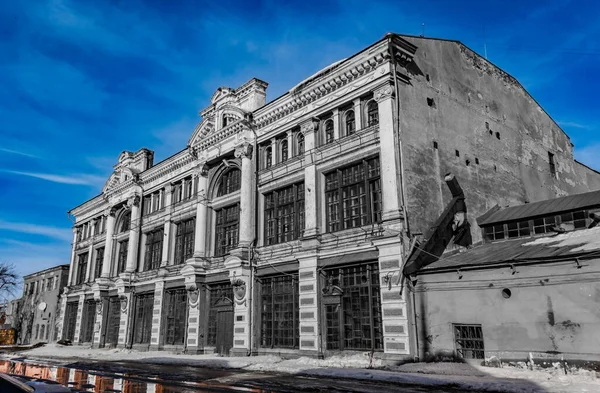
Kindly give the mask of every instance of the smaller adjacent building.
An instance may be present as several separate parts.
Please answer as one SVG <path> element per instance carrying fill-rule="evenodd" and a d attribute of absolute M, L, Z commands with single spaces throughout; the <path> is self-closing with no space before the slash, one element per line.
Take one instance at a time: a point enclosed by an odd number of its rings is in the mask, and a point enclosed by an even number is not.
<path fill-rule="evenodd" d="M 462 252 L 446 254 L 436 261 L 422 268 L 413 276 L 417 330 L 419 334 L 421 355 L 453 352 L 464 358 L 484 359 L 493 356 L 508 360 L 525 360 L 532 354 L 534 358 L 559 359 L 600 362 L 600 208 L 600 191 L 586 193 L 502 209 L 496 208 L 476 219 L 483 232 L 484 243 Z"/>
<path fill-rule="evenodd" d="M 23 291 L 22 297 L 11 302 L 9 307 L 10 311 L 8 321 L 15 330 L 17 344 L 32 344 L 57 340 L 56 320 L 59 311 L 58 302 L 61 294 L 68 281 L 69 264 L 54 267 L 24 276 Z"/>

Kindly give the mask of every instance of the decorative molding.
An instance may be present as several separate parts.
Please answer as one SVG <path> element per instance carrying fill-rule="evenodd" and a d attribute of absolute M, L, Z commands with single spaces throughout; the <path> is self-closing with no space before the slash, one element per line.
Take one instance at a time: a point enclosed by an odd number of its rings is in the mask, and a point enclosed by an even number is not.
<path fill-rule="evenodd" d="M 252 159 L 253 148 L 252 144 L 248 143 L 244 143 L 241 145 L 236 147 L 235 150 L 235 154 L 234 154 L 236 158 L 242 158 L 244 157 L 248 159 Z"/>
<path fill-rule="evenodd" d="M 239 277 L 231 277 L 231 282 L 233 289 L 234 299 L 237 305 L 245 305 L 246 303 L 247 284 L 245 280 Z"/>
<path fill-rule="evenodd" d="M 320 122 L 319 118 L 314 117 L 305 121 L 300 124 L 300 132 L 304 135 L 305 135 L 310 132 L 316 132 L 318 129 Z"/>
<path fill-rule="evenodd" d="M 374 100 L 378 103 L 380 103 L 388 99 L 394 98 L 395 95 L 393 86 L 389 83 L 385 83 L 385 84 L 374 90 Z"/>

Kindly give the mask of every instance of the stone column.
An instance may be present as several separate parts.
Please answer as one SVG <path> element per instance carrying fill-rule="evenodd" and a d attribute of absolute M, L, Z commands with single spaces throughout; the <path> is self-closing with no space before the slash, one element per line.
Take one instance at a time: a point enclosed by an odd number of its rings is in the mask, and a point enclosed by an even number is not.
<path fill-rule="evenodd" d="M 318 202 L 317 183 L 317 171 L 312 159 L 306 159 L 308 165 L 305 168 L 305 228 L 303 238 L 309 238 L 318 235 L 319 231 L 319 227 L 317 211 Z M 301 130 L 305 139 L 305 154 L 310 155 L 315 147 L 315 131 L 318 126 L 318 120 L 314 119 L 311 119 L 301 124 Z"/>
<path fill-rule="evenodd" d="M 374 241 L 379 251 L 379 267 L 381 288 L 380 292 L 382 308 L 382 315 L 384 342 L 384 353 L 409 355 L 411 351 L 409 346 L 410 340 L 409 336 L 406 300 L 400 295 L 399 276 L 401 273 L 401 256 L 402 250 L 400 239 L 396 238 L 390 238 Z M 405 287 L 404 293 L 409 293 Z"/>
<path fill-rule="evenodd" d="M 274 166 L 280 162 L 279 149 L 278 142 L 277 144 L 277 139 L 273 138 L 271 140 L 272 164 L 272 166 Z"/>
<path fill-rule="evenodd" d="M 353 102 L 354 106 L 355 120 L 355 127 L 356 131 L 363 130 L 362 119 L 361 98 L 356 98 Z"/>
<path fill-rule="evenodd" d="M 76 322 L 74 336 L 73 343 L 79 343 L 80 339 L 81 328 L 81 324 L 83 315 L 83 312 L 85 297 L 84 293 L 79 296 L 78 304 Z"/>
<path fill-rule="evenodd" d="M 339 110 L 340 109 L 336 108 L 332 111 L 333 113 L 332 118 L 333 122 L 333 126 L 334 140 L 338 140 L 340 137 L 340 121 Z"/>
<path fill-rule="evenodd" d="M 167 215 L 164 222 L 163 236 L 164 235 L 162 247 L 161 267 L 166 267 L 169 263 L 169 259 L 171 247 L 171 230 L 173 225 L 171 219 L 172 205 L 171 207 L 172 199 L 172 187 L 170 184 L 165 187 L 165 191 L 163 192 L 164 204 L 166 211 Z"/>
<path fill-rule="evenodd" d="M 247 249 L 254 239 L 254 180 L 254 166 L 252 160 L 252 151 L 253 147 L 249 142 L 237 147 L 235 151 L 236 158 L 240 158 L 242 162 L 241 177 L 240 213 L 239 238 L 239 244 L 238 248 L 242 248 Z"/>
<path fill-rule="evenodd" d="M 197 179 L 198 183 L 197 187 L 198 191 L 196 210 L 195 232 L 194 241 L 194 253 L 192 258 L 185 262 L 190 263 L 194 263 L 205 264 L 204 259 L 207 255 L 206 243 L 207 231 L 207 217 L 208 209 L 207 205 L 208 199 L 208 167 L 204 164 L 202 164 Z"/>
<path fill-rule="evenodd" d="M 286 137 L 287 144 L 288 150 L 288 156 L 287 158 L 288 160 L 295 156 L 295 147 L 293 141 L 293 134 L 291 130 L 287 132 Z"/>
<path fill-rule="evenodd" d="M 321 343 L 319 339 L 319 303 L 317 263 L 317 256 L 299 257 L 299 298 L 300 304 L 299 308 L 300 320 L 300 352 L 314 355 L 322 352 Z"/>
<path fill-rule="evenodd" d="M 101 274 L 101 278 L 109 278 L 111 274 L 112 263 L 113 259 L 113 238 L 115 227 L 115 211 L 113 207 L 108 213 L 106 224 L 106 238 L 104 255 L 103 260 L 103 264 Z"/>
<path fill-rule="evenodd" d="M 188 319 L 186 327 L 187 331 L 187 346 L 186 353 L 195 354 L 199 354 L 204 352 L 204 346 L 206 333 L 204 327 L 208 318 L 208 311 L 205 307 L 206 301 L 206 286 L 197 282 L 197 278 L 193 271 L 193 266 L 187 266 L 183 269 L 189 269 L 190 274 L 185 278 L 188 302 Z"/>
<path fill-rule="evenodd" d="M 94 299 L 96 302 L 96 317 L 94 325 L 94 330 L 92 347 L 99 348 L 102 343 L 102 339 L 106 332 L 107 327 L 105 321 L 107 315 L 108 303 L 108 299 L 106 295 L 102 295 L 99 291 L 95 290 L 94 293 Z"/>
<path fill-rule="evenodd" d="M 131 207 L 131 219 L 129 235 L 127 259 L 125 272 L 135 272 L 137 267 L 138 247 L 140 235 L 140 220 L 141 216 L 140 201 L 140 196 L 135 196 L 127 202 Z"/>
<path fill-rule="evenodd" d="M 394 133 L 395 128 L 394 119 L 394 100 L 393 87 L 389 82 L 374 91 L 374 97 L 378 104 L 380 143 L 380 164 L 382 196 L 383 207 L 382 216 L 383 221 L 395 220 L 400 218 L 400 204 L 398 180 L 399 169 L 396 156 L 397 144 Z"/>
<path fill-rule="evenodd" d="M 63 292 L 63 294 L 61 294 L 59 303 L 60 311 L 59 309 L 60 322 L 57 327 L 56 327 L 58 331 L 56 336 L 59 340 L 64 338 L 62 335 L 64 330 L 64 326 L 66 318 L 66 310 L 67 302 L 68 298 L 66 292 Z"/>
<path fill-rule="evenodd" d="M 136 311 L 133 309 L 132 304 L 134 301 L 132 293 L 126 290 L 119 288 L 119 297 L 121 301 L 121 311 L 119 331 L 118 338 L 118 342 L 117 346 L 120 348 L 124 348 L 126 346 L 128 338 L 130 333 L 129 330 L 131 327 L 131 320 L 130 315 Z"/>
<path fill-rule="evenodd" d="M 68 278 L 67 285 L 74 285 L 75 276 L 76 260 L 76 255 L 75 250 L 77 243 L 77 228 L 73 226 L 73 239 L 71 256 L 69 274 Z"/>
<path fill-rule="evenodd" d="M 253 284 L 250 279 L 250 270 L 249 266 L 239 259 L 234 257 L 225 262 L 225 266 L 229 271 L 229 277 L 233 287 L 234 303 L 234 323 L 233 346 L 230 353 L 234 356 L 244 356 L 249 354 L 252 349 L 251 337 L 252 333 L 252 323 L 251 316 Z"/>
<path fill-rule="evenodd" d="M 93 247 L 93 242 L 89 245 L 88 251 L 87 266 L 84 278 L 84 282 L 89 282 L 91 278 L 91 276 L 93 269 L 92 265 L 94 248 Z"/>
<path fill-rule="evenodd" d="M 162 323 L 163 300 L 164 294 L 164 281 L 159 281 L 155 283 L 154 298 L 154 303 L 152 320 L 151 341 L 150 346 L 150 350 L 158 350 L 161 344 L 160 339 L 164 331 L 164 327 Z"/>

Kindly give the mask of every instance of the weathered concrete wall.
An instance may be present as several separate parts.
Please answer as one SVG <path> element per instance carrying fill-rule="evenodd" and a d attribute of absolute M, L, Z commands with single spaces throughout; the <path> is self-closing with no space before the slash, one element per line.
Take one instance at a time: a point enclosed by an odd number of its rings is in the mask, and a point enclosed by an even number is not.
<path fill-rule="evenodd" d="M 416 294 L 420 341 L 429 353 L 455 350 L 453 323 L 481 324 L 484 338 L 485 352 L 487 357 L 494 355 L 506 359 L 526 359 L 530 351 L 537 357 L 553 357 L 581 360 L 600 360 L 600 265 L 600 259 L 583 262 L 584 267 L 577 269 L 574 261 L 532 266 L 517 266 L 514 276 L 510 267 L 472 271 L 461 271 L 462 279 L 454 272 L 420 275 Z M 507 287 L 511 292 L 510 298 L 504 298 L 501 291 Z"/>
<path fill-rule="evenodd" d="M 497 204 L 503 206 L 521 204 L 587 191 L 600 187 L 600 175 L 592 171 L 585 171 L 573 160 L 571 140 L 513 78 L 504 73 L 460 44 L 449 41 L 413 38 L 407 39 L 419 47 L 415 59 L 415 72 L 410 85 L 400 86 L 400 123 L 404 155 L 406 188 L 411 230 L 425 232 L 440 214 L 450 197 L 443 180 L 443 174 L 450 172 L 455 173 L 465 192 L 471 221 Z M 554 153 L 557 176 L 551 176 L 548 152 Z M 479 231 L 473 230 L 474 241 L 481 239 Z M 439 148 L 434 148 L 434 140 Z"/>
<path fill-rule="evenodd" d="M 586 181 L 591 191 L 592 190 L 600 190 L 600 172 L 597 171 L 587 166 L 576 161 L 575 166 L 576 171 L 580 176 L 580 177 Z M 597 153 L 600 154 L 600 152 Z"/>

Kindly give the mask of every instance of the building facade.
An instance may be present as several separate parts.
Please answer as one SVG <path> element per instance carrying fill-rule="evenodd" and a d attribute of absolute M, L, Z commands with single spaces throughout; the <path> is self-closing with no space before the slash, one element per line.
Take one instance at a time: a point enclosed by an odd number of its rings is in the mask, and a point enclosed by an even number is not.
<path fill-rule="evenodd" d="M 59 301 L 60 295 L 68 282 L 68 278 L 70 265 L 61 265 L 24 276 L 23 291 L 22 297 L 11 302 L 7 323 L 16 331 L 16 343 L 21 344 L 35 344 L 41 342 L 56 341 L 58 332 L 56 328 L 56 322 L 61 320 L 60 315 Z"/>
<path fill-rule="evenodd" d="M 71 210 L 76 219 L 68 287 L 62 298 L 62 337 L 97 346 L 117 346 L 237 354 L 272 353 L 317 356 L 354 351 L 369 352 L 392 360 L 417 354 L 411 302 L 401 294 L 401 268 L 410 239 L 433 222 L 444 198 L 437 174 L 452 171 L 461 178 L 471 213 L 482 214 L 495 204 L 544 199 L 548 193 L 567 194 L 600 187 L 600 174 L 574 161 L 570 140 L 515 80 L 459 43 L 390 34 L 354 56 L 335 63 L 296 85 L 276 100 L 266 103 L 267 83 L 254 78 L 236 89 L 221 87 L 216 91 L 184 150 L 154 165 L 152 151 L 123 152 L 100 195 Z"/>

